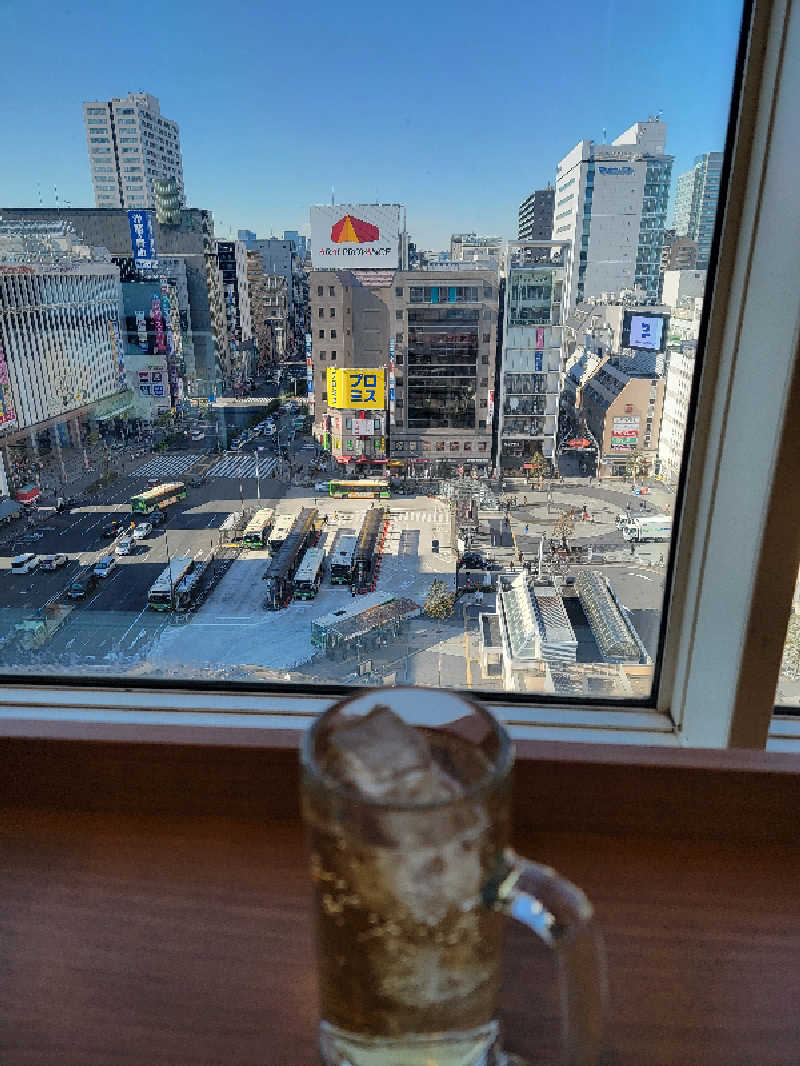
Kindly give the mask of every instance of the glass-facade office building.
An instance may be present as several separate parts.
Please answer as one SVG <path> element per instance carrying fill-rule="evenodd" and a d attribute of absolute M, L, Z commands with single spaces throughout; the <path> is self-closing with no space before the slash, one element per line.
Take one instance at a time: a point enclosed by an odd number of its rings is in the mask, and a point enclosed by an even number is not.
<path fill-rule="evenodd" d="M 719 187 L 723 156 L 722 152 L 709 152 L 696 157 L 692 169 L 679 176 L 675 201 L 674 228 L 678 236 L 686 236 L 698 244 L 698 252 L 695 269 L 706 270 L 708 266 L 719 194 Z"/>

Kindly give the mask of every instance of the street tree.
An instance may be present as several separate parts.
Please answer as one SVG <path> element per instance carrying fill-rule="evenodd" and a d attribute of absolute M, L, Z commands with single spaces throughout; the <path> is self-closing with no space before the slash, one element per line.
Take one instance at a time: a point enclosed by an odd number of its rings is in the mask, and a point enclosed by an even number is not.
<path fill-rule="evenodd" d="M 627 471 L 635 486 L 636 477 L 646 477 L 649 472 L 650 466 L 649 460 L 639 451 L 638 447 L 634 447 L 631 451 L 627 458 Z"/>
<path fill-rule="evenodd" d="M 559 519 L 555 523 L 553 529 L 555 536 L 560 538 L 564 550 L 568 550 L 568 541 L 572 536 L 574 532 L 575 526 L 574 522 L 568 513 L 563 513 Z"/>

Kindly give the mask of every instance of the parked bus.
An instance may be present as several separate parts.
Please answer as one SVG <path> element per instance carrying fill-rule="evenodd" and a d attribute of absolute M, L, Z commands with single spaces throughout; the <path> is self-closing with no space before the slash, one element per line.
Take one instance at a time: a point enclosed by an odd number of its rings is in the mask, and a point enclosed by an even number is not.
<path fill-rule="evenodd" d="M 293 591 L 293 579 L 307 549 L 315 543 L 322 524 L 317 508 L 304 508 L 296 517 L 278 552 L 272 559 L 263 576 L 267 586 L 265 601 L 265 609 L 278 610 L 291 598 Z"/>
<path fill-rule="evenodd" d="M 220 543 L 226 543 L 230 544 L 237 543 L 241 540 L 242 532 L 247 523 L 245 513 L 241 511 L 237 511 L 229 514 L 221 524 L 219 528 L 220 538 Z"/>
<path fill-rule="evenodd" d="M 269 537 L 269 547 L 272 552 L 276 552 L 280 550 L 293 526 L 297 516 L 290 514 L 279 515 L 275 521 Z"/>
<path fill-rule="evenodd" d="M 176 604 L 176 589 L 194 567 L 194 559 L 186 557 L 178 557 L 171 560 L 151 587 L 148 593 L 148 606 L 152 609 L 161 611 L 172 610 Z"/>
<path fill-rule="evenodd" d="M 204 579 L 207 570 L 214 558 L 213 554 L 202 560 L 198 560 L 196 564 L 174 587 L 174 605 L 177 610 L 186 610 L 194 604 L 204 585 Z"/>
<path fill-rule="evenodd" d="M 328 490 L 331 497 L 358 498 L 390 498 L 389 483 L 387 479 L 364 479 L 360 480 L 329 480 Z"/>
<path fill-rule="evenodd" d="M 337 534 L 330 556 L 330 573 L 331 583 L 350 585 L 352 580 L 353 566 L 358 537 L 353 530 L 340 530 Z"/>
<path fill-rule="evenodd" d="M 174 483 L 164 483 L 132 497 L 130 501 L 132 512 L 149 514 L 158 509 L 163 509 L 176 502 L 185 498 L 187 494 L 185 485 L 181 482 Z"/>
<path fill-rule="evenodd" d="M 366 514 L 360 531 L 354 557 L 352 582 L 359 593 L 370 591 L 374 579 L 381 546 L 381 541 L 386 510 L 379 507 L 370 509 Z"/>
<path fill-rule="evenodd" d="M 316 596 L 323 578 L 325 555 L 324 547 L 312 547 L 306 550 L 301 563 L 294 577 L 294 599 L 312 599 Z"/>
<path fill-rule="evenodd" d="M 253 549 L 263 549 L 267 540 L 267 533 L 273 522 L 274 510 L 270 508 L 264 508 L 257 511 L 250 520 L 243 533 L 243 542 L 246 547 Z"/>

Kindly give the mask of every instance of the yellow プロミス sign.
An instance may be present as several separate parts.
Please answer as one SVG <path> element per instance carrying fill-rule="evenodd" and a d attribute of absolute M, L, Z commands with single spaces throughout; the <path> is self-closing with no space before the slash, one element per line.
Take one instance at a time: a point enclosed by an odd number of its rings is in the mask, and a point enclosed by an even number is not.
<path fill-rule="evenodd" d="M 327 374 L 328 407 L 342 409 L 383 409 L 385 405 L 385 373 L 384 368 L 368 369 L 332 368 L 328 367 Z"/>

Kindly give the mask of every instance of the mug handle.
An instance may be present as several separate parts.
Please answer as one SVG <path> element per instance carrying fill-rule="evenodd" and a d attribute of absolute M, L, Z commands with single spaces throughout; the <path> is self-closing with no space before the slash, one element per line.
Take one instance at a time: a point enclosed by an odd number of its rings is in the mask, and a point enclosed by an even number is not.
<path fill-rule="evenodd" d="M 565 1066 L 594 1066 L 601 1050 L 608 997 L 605 953 L 591 903 L 577 886 L 558 876 L 553 869 L 528 861 L 507 848 L 496 871 L 484 887 L 483 900 L 488 907 L 514 918 L 527 926 L 554 951 L 557 960 L 561 1007 L 561 1023 Z"/>

